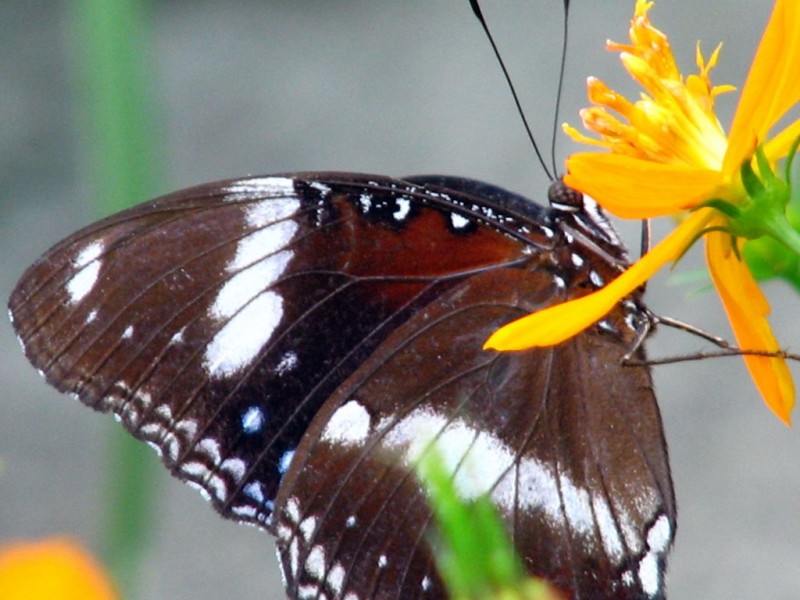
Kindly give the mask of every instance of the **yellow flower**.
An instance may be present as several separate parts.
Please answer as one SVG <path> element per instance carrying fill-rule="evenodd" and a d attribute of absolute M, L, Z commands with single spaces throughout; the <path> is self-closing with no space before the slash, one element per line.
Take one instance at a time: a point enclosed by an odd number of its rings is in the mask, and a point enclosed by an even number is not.
<path fill-rule="evenodd" d="M 565 131 L 575 139 L 609 151 L 577 153 L 567 160 L 566 184 L 596 199 L 605 208 L 619 217 L 641 219 L 667 215 L 678 216 L 682 221 L 669 235 L 619 277 L 598 292 L 528 315 L 496 331 L 485 344 L 488 349 L 513 350 L 558 344 L 597 321 L 665 264 L 678 260 L 699 237 L 705 238 L 707 264 L 741 349 L 777 353 L 781 349 L 767 321 L 770 307 L 740 256 L 744 241 L 768 234 L 800 255 L 800 237 L 788 224 L 784 211 L 789 198 L 788 169 L 785 180 L 772 171 L 779 159 L 791 162 L 800 132 L 800 120 L 792 121 L 776 134 L 771 131 L 800 100 L 800 1 L 777 0 L 757 51 L 727 137 L 714 112 L 715 97 L 733 88 L 712 86 L 709 74 L 719 58 L 719 46 L 707 61 L 697 49 L 698 74 L 683 78 L 677 67 L 667 37 L 651 25 L 648 14 L 653 2 L 637 0 L 630 31 L 630 45 L 609 43 L 608 49 L 621 52 L 622 65 L 647 92 L 634 104 L 595 79 L 588 80 L 589 99 L 596 105 L 580 112 L 585 127 L 600 137 L 590 138 L 565 125 Z M 756 386 L 769 407 L 787 424 L 795 401 L 793 380 L 783 357 L 747 355 L 744 359 Z"/>
<path fill-rule="evenodd" d="M 80 546 L 69 540 L 55 538 L 36 542 L 23 542 L 9 543 L 0 548 L 0 596 L 5 600 L 115 600 L 118 596 L 108 577 L 89 555 Z"/>

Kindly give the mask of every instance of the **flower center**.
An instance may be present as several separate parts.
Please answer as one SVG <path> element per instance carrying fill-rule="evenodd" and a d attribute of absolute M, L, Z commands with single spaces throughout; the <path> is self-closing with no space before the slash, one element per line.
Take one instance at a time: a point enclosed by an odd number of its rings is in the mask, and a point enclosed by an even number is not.
<path fill-rule="evenodd" d="M 630 31 L 631 45 L 608 42 L 607 49 L 620 52 L 620 58 L 627 71 L 646 91 L 637 102 L 631 102 L 598 79 L 590 78 L 588 82 L 589 98 L 595 106 L 582 110 L 581 115 L 585 128 L 599 135 L 600 139 L 588 138 L 567 125 L 564 130 L 576 141 L 606 148 L 615 153 L 666 164 L 682 164 L 720 172 L 727 147 L 727 138 L 714 112 L 714 100 L 718 94 L 733 90 L 731 86 L 712 86 L 708 73 L 716 65 L 720 48 L 715 49 L 707 62 L 698 48 L 696 58 L 699 72 L 684 79 L 679 71 L 667 37 L 650 23 L 647 13 L 653 3 L 638 0 Z"/>

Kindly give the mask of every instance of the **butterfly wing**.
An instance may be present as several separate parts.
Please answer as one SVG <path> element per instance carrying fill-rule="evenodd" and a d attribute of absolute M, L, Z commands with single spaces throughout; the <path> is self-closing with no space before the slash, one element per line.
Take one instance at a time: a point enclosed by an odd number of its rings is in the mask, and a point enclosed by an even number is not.
<path fill-rule="evenodd" d="M 489 493 L 500 511 L 530 572 L 547 577 L 574 598 L 664 598 L 664 567 L 675 529 L 674 497 L 659 413 L 647 369 L 622 367 L 622 358 L 634 339 L 629 317 L 638 309 L 634 303 L 618 306 L 603 324 L 555 348 L 504 354 L 482 352 L 482 342 L 499 326 L 590 284 L 591 272 L 574 269 L 568 288 L 561 284 L 559 271 L 530 265 L 481 272 L 446 291 L 400 326 L 339 389 L 311 424 L 280 492 L 277 515 L 279 552 L 290 593 L 297 597 L 374 598 L 444 597 L 429 548 L 431 512 L 411 466 L 429 444 L 436 442 L 463 498 Z"/>
<path fill-rule="evenodd" d="M 459 216 L 462 235 L 449 235 L 451 213 L 441 207 L 446 203 L 417 186 L 386 178 L 341 174 L 301 174 L 220 182 L 192 188 L 143 204 L 86 228 L 53 248 L 24 274 L 10 300 L 10 312 L 25 353 L 51 384 L 97 409 L 114 413 L 131 433 L 155 447 L 173 474 L 200 487 L 223 515 L 265 525 L 282 476 L 311 418 L 340 384 L 408 314 L 465 273 L 518 259 L 521 243 Z"/>
<path fill-rule="evenodd" d="M 199 487 L 224 516 L 261 525 L 278 534 L 290 591 L 298 596 L 334 581 L 364 597 L 440 588 L 423 545 L 429 512 L 406 466 L 415 441 L 404 423 L 420 421 L 417 410 L 430 411 L 442 439 L 453 426 L 512 453 L 513 502 L 498 502 L 530 567 L 576 590 L 588 589 L 584 580 L 604 576 L 642 588 L 641 564 L 649 557 L 660 582 L 663 553 L 648 551 L 649 531 L 667 514 L 667 547 L 674 528 L 674 506 L 660 423 L 646 371 L 617 367 L 626 339 L 624 322 L 605 326 L 620 339 L 588 348 L 612 333 L 594 333 L 554 350 L 499 356 L 479 350 L 484 339 L 497 325 L 534 307 L 593 286 L 576 276 L 574 253 L 544 210 L 520 197 L 480 183 L 449 178 L 392 179 L 354 174 L 310 173 L 222 182 L 185 190 L 126 211 L 77 233 L 51 250 L 24 275 L 10 301 L 11 314 L 28 357 L 58 389 L 76 394 L 86 405 L 115 414 L 130 432 L 154 446 L 174 475 Z M 371 416 L 361 444 L 328 444 L 332 435 L 347 438 L 348 411 L 362 407 Z M 370 522 L 354 546 L 334 531 L 343 517 Z M 375 504 L 358 491 L 384 482 L 399 494 L 382 492 L 389 505 Z M 507 494 L 511 480 L 492 471 L 487 478 Z M 589 405 L 587 399 L 604 392 L 592 383 L 597 378 L 612 393 Z M 397 516 L 398 497 L 413 517 Z M 386 452 L 402 459 L 387 468 Z M 279 519 L 271 519 L 279 491 Z M 389 572 L 380 557 L 399 565 Z M 484 433 L 476 427 L 484 418 L 489 426 Z"/>

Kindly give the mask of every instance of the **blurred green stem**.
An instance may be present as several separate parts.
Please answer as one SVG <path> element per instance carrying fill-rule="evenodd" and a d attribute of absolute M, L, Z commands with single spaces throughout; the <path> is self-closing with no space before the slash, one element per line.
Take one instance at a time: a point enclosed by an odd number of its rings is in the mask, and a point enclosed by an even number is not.
<path fill-rule="evenodd" d="M 557 592 L 543 580 L 528 576 L 501 519 L 488 495 L 466 500 L 459 495 L 453 473 L 444 467 L 444 456 L 435 445 L 427 449 L 416 465 L 416 473 L 424 487 L 434 515 L 437 534 L 428 539 L 434 549 L 438 570 L 453 600 L 558 600 Z M 471 465 L 463 464 L 459 467 L 469 471 Z"/>
<path fill-rule="evenodd" d="M 154 84 L 149 53 L 152 46 L 150 39 L 148 4 L 140 0 L 80 0 L 70 5 L 79 122 L 85 151 L 85 168 L 98 209 L 103 215 L 120 210 L 155 195 L 163 178 L 155 122 Z M 117 581 L 123 598 L 135 598 L 136 581 L 152 524 L 155 482 L 153 453 L 118 429 L 110 439 L 107 453 L 107 490 L 103 553 Z"/>

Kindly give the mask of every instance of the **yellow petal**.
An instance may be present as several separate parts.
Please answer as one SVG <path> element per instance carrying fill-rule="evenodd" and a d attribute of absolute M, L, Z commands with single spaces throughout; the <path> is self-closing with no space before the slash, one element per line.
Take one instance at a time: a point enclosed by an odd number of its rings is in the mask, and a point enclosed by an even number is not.
<path fill-rule="evenodd" d="M 692 207 L 699 201 L 706 200 L 722 182 L 721 174 L 717 171 L 679 164 L 659 164 L 627 156 L 586 152 L 574 154 L 567 159 L 568 174 L 564 177 L 565 184 L 590 196 L 611 213 L 623 218 L 644 219 L 673 214 Z"/>
<path fill-rule="evenodd" d="M 706 252 L 710 273 L 721 298 L 738 344 L 742 349 L 776 352 L 781 349 L 766 319 L 770 311 L 768 303 L 746 265 L 740 261 L 732 250 L 730 237 L 727 233 L 713 232 L 706 235 Z M 758 390 L 771 410 L 786 423 L 790 424 L 790 414 L 795 402 L 794 386 L 791 375 L 784 358 L 757 356 L 743 356 L 744 360 Z"/>
<path fill-rule="evenodd" d="M 509 323 L 492 334 L 484 345 L 484 349 L 508 351 L 555 345 L 575 335 L 603 317 L 623 298 L 640 286 L 665 264 L 680 257 L 688 246 L 693 243 L 714 215 L 710 209 L 702 209 L 693 214 L 643 257 L 617 278 L 595 293 L 536 312 Z"/>
<path fill-rule="evenodd" d="M 604 141 L 589 137 L 579 131 L 565 122 L 562 126 L 562 130 L 575 142 L 601 148 L 607 148 L 608 144 Z"/>
<path fill-rule="evenodd" d="M 25 542 L 9 543 L 0 549 L 0 596 L 5 600 L 113 600 L 118 597 L 112 583 L 99 565 L 80 546 L 69 540 L 55 538 L 36 542 Z"/>
<path fill-rule="evenodd" d="M 796 0 L 777 0 L 755 56 L 735 114 L 729 137 L 729 145 L 723 168 L 724 173 L 732 173 L 751 152 L 755 142 L 763 142 L 771 128 L 786 112 L 800 100 L 800 12 L 800 3 Z"/>
<path fill-rule="evenodd" d="M 771 162 L 775 163 L 787 155 L 790 148 L 800 135 L 800 120 L 797 120 L 782 130 L 779 134 L 772 138 L 764 144 L 764 151 L 767 157 Z"/>

